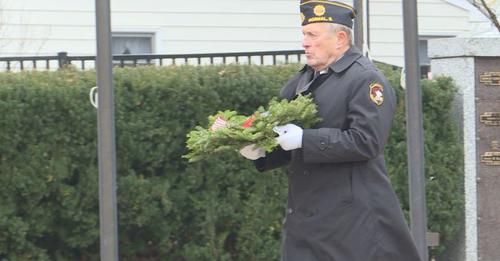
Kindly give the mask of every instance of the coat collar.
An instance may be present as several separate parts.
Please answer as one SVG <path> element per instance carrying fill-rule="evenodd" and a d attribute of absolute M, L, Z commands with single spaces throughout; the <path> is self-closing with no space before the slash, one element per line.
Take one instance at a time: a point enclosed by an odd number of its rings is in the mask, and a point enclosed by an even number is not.
<path fill-rule="evenodd" d="M 357 47 L 353 46 L 347 50 L 341 58 L 329 66 L 335 73 L 340 73 L 342 72 L 352 65 L 355 61 L 359 59 L 362 55 L 361 51 L 357 48 Z"/>
<path fill-rule="evenodd" d="M 329 68 L 336 73 L 340 73 L 342 72 L 352 65 L 355 61 L 359 59 L 362 55 L 361 51 L 357 48 L 357 47 L 353 46 L 346 51 L 340 59 L 333 63 L 329 65 Z M 306 65 L 299 71 L 303 72 L 307 70 L 313 70 L 310 66 Z"/>

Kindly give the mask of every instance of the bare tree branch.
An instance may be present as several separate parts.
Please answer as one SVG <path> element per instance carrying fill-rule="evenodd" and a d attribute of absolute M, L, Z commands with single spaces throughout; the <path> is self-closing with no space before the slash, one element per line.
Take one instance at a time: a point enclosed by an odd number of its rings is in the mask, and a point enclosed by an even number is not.
<path fill-rule="evenodd" d="M 485 1 L 486 0 L 467 0 L 475 7 L 491 21 L 500 33 L 500 23 L 496 15 L 495 10 L 490 7 Z"/>

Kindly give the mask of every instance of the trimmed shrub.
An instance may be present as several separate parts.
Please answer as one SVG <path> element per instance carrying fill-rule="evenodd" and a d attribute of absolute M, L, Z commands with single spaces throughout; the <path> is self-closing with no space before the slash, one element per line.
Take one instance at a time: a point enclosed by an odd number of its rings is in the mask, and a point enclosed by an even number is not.
<path fill-rule="evenodd" d="M 299 65 L 263 66 L 230 66 L 116 68 L 114 77 L 115 99 L 120 256 L 120 260 L 279 260 L 280 232 L 286 198 L 286 176 L 279 170 L 267 173 L 258 173 L 251 163 L 232 153 L 214 155 L 211 160 L 190 164 L 180 158 L 185 152 L 185 134 L 195 126 L 207 124 L 207 116 L 220 110 L 231 109 L 248 114 L 269 101 L 292 74 L 299 69 Z M 95 72 L 68 69 L 55 72 L 29 72 L 0 74 L 0 195 L 0 260 L 99 260 L 99 212 L 97 154 L 97 113 L 88 100 L 88 92 L 95 84 Z M 462 185 L 461 154 L 456 125 L 449 117 L 455 89 L 450 79 L 443 78 L 436 81 L 425 81 L 423 85 L 426 146 L 426 162 L 429 229 L 440 233 L 445 242 L 455 233 L 462 206 Z M 398 93 L 400 103 L 386 157 L 392 180 L 404 209 L 408 210 L 404 102 L 398 72 L 382 67 Z"/>

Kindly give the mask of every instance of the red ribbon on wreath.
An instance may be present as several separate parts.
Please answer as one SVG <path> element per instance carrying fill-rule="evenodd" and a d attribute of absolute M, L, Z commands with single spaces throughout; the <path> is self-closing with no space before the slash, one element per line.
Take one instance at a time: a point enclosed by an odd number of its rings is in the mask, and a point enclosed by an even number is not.
<path fill-rule="evenodd" d="M 253 123 L 254 119 L 254 117 L 252 116 L 248 118 L 247 118 L 243 124 L 242 123 L 241 127 L 246 128 L 251 127 Z"/>

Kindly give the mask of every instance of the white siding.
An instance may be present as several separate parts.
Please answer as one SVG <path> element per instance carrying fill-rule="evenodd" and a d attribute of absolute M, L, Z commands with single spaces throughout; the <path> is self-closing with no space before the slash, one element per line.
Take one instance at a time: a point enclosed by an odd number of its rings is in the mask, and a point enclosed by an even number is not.
<path fill-rule="evenodd" d="M 241 0 L 205 1 L 207 0 L 179 1 L 144 0 L 141 1 L 121 0 L 112 2 L 112 30 L 118 32 L 146 32 L 155 34 L 155 53 L 186 53 L 281 50 L 300 48 L 300 37 L 298 7 L 296 1 L 276 0 L 257 1 L 253 0 Z M 47 0 L 43 1 L 31 0 L 0 0 L 4 18 L 0 30 L 1 36 L 0 51 L 2 56 L 15 55 L 53 55 L 61 50 L 73 55 L 95 55 L 95 18 L 93 1 L 71 0 Z"/>
<path fill-rule="evenodd" d="M 404 66 L 404 46 L 403 31 L 402 4 L 402 0 L 372 0 L 370 3 L 370 44 L 372 57 L 376 60 L 399 66 Z M 417 13 L 419 17 L 418 22 L 419 35 L 426 36 L 453 36 L 465 34 L 469 28 L 468 21 L 468 13 L 464 10 L 441 0 L 419 0 Z"/>
<path fill-rule="evenodd" d="M 117 32 L 141 32 L 154 34 L 154 52 L 164 54 L 254 51 L 290 50 L 301 48 L 301 39 L 298 0 L 223 0 L 213 1 L 199 0 L 183 1 L 161 0 L 112 0 L 112 31 Z M 72 55 L 95 55 L 95 13 L 94 1 L 85 0 L 0 0 L 0 56 L 29 55 L 54 55 L 58 52 L 65 51 Z M 403 54 L 402 11 L 401 0 L 370 0 L 370 35 L 372 56 L 377 60 L 400 66 L 403 64 Z M 450 36 L 466 34 L 470 27 L 467 11 L 443 0 L 418 0 L 418 6 L 420 35 L 429 36 Z"/>

